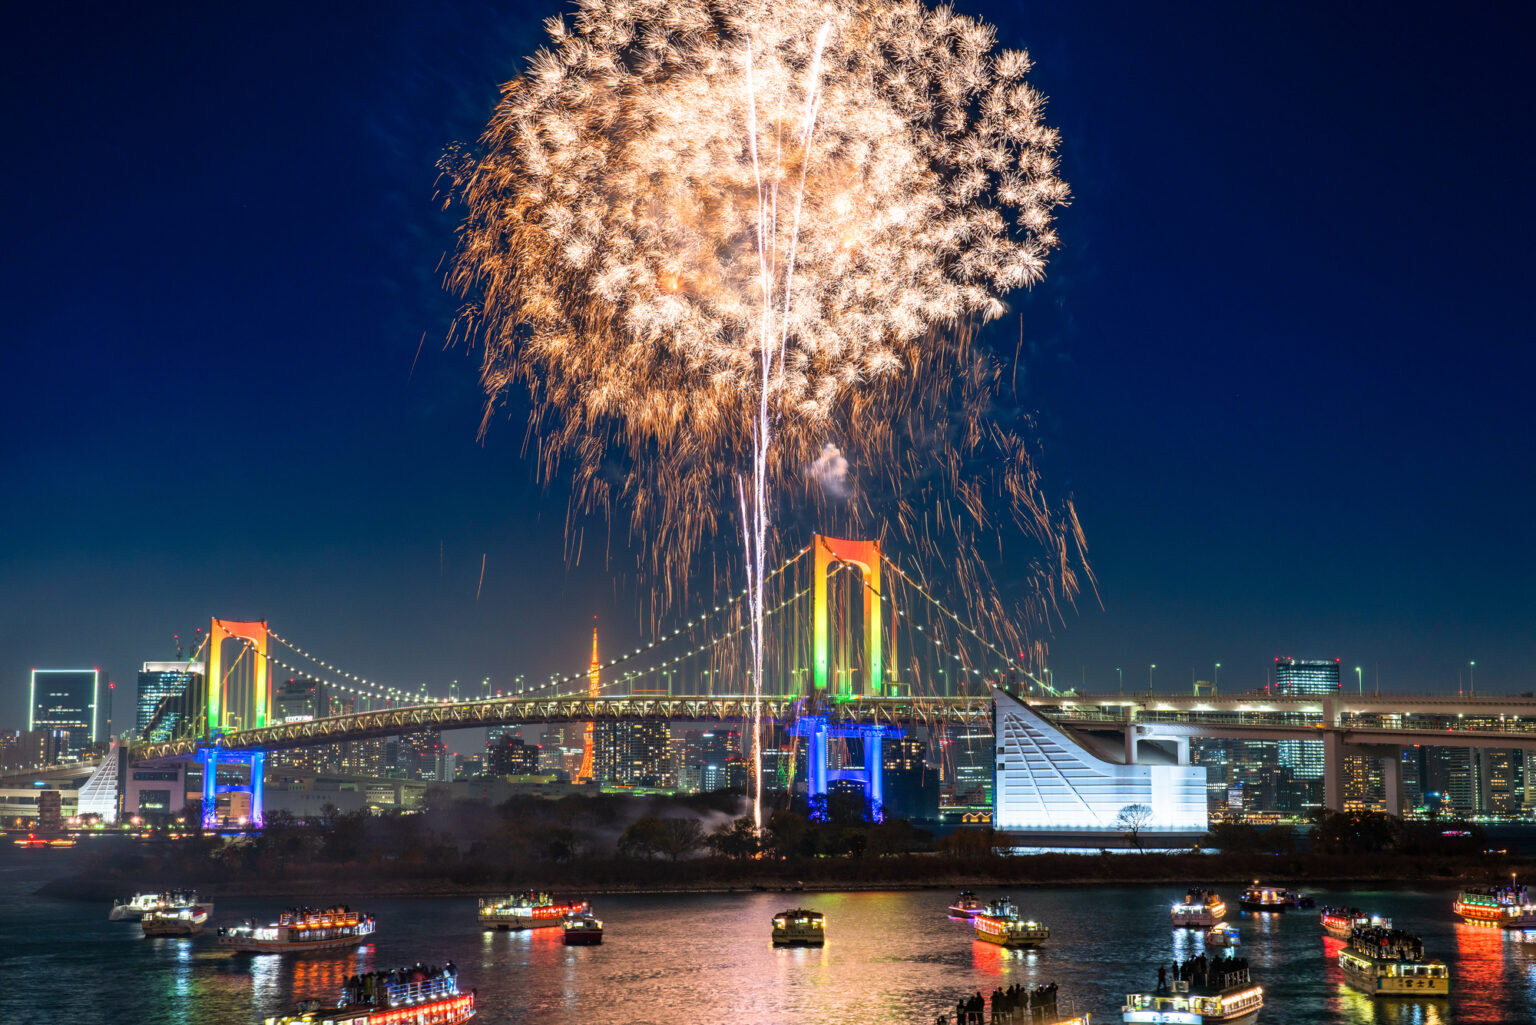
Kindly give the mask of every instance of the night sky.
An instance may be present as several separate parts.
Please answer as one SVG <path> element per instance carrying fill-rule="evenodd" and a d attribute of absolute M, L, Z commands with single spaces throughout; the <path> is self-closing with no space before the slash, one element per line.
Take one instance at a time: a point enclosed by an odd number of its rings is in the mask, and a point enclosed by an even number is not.
<path fill-rule="evenodd" d="M 455 304 L 439 285 L 456 218 L 435 197 L 435 161 L 451 142 L 473 140 L 556 3 L 28 5 L 10 12 L 0 63 L 7 108 L 0 330 L 0 726 L 24 725 L 28 667 L 100 665 L 130 690 L 139 661 L 172 657 L 171 636 L 223 618 L 268 618 L 280 633 L 353 671 L 399 686 L 578 669 L 594 613 L 615 648 L 639 632 L 625 531 L 614 531 L 613 561 L 564 559 L 566 495 L 535 480 L 515 413 L 477 442 L 481 405 L 474 354 L 442 345 Z M 1046 283 L 1014 302 L 1025 323 L 1024 401 L 1038 412 L 1049 487 L 1076 496 L 1103 595 L 1054 627 L 1056 680 L 1144 686 L 1151 662 L 1159 684 L 1184 687 L 1220 660 L 1224 690 L 1262 684 L 1273 656 L 1339 657 L 1388 689 L 1451 689 L 1472 658 L 1480 691 L 1536 688 L 1532 296 L 1532 26 L 1527 9 L 1512 5 L 983 4 L 958 4 L 999 24 L 1002 41 L 1033 53 L 1074 195 Z"/>

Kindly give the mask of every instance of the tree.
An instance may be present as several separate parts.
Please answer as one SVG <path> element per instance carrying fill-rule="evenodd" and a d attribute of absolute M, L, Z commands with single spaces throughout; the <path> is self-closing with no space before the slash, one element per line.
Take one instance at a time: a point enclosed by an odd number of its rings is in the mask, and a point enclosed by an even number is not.
<path fill-rule="evenodd" d="M 704 845 L 704 834 L 702 825 L 698 819 L 690 818 L 662 818 L 665 839 L 661 849 L 674 863 L 684 856 L 695 852 Z"/>
<path fill-rule="evenodd" d="M 1154 814 L 1150 806 L 1142 804 L 1131 804 L 1122 808 L 1117 815 L 1116 825 L 1124 831 L 1126 838 L 1138 851 L 1142 851 L 1141 832 L 1151 824 Z"/>
<path fill-rule="evenodd" d="M 670 831 L 664 820 L 654 815 L 647 815 L 638 819 L 625 829 L 618 843 L 618 851 L 622 856 L 631 858 L 642 857 L 648 859 L 654 858 L 657 854 L 666 851 L 671 840 Z"/>
<path fill-rule="evenodd" d="M 963 827 L 946 836 L 940 841 L 939 848 L 942 853 L 951 856 L 972 858 L 990 856 L 1004 839 L 990 825 L 979 827 Z"/>
<path fill-rule="evenodd" d="M 760 849 L 760 841 L 751 816 L 743 816 L 717 827 L 704 842 L 719 856 L 734 859 L 750 858 L 756 855 Z"/>

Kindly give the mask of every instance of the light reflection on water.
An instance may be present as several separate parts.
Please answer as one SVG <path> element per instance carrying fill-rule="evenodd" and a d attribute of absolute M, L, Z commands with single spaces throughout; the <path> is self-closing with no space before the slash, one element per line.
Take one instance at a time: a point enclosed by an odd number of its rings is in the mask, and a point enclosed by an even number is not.
<path fill-rule="evenodd" d="M 371 943 L 353 950 L 304 956 L 232 956 L 215 947 L 211 934 L 195 940 L 143 940 L 134 923 L 107 923 L 101 906 L 31 897 L 30 890 L 0 891 L 0 964 L 11 984 L 0 989 L 0 1022 L 31 1021 L 45 1002 L 54 1021 L 119 1025 L 237 1025 L 290 1011 L 297 998 L 333 999 L 350 973 L 417 962 L 457 961 L 465 984 L 478 988 L 482 1023 L 670 1025 L 687 1022 L 928 1025 L 961 995 L 1015 984 L 1031 988 L 1052 981 L 1101 1022 L 1115 1022 L 1124 993 L 1155 982 L 1158 962 L 1195 957 L 1205 949 L 1200 930 L 1171 930 L 1167 909 L 1182 887 L 1037 889 L 1013 892 L 1024 913 L 1050 924 L 1053 936 L 1042 950 L 1014 951 L 972 940 L 969 923 L 946 916 L 951 892 L 639 896 L 594 898 L 608 929 L 603 946 L 565 948 L 558 929 L 486 934 L 475 922 L 475 902 L 469 898 L 350 901 L 377 915 L 380 925 Z M 1322 933 L 1316 911 L 1228 914 L 1243 938 L 1235 953 L 1248 958 L 1269 999 L 1260 1021 L 1362 1025 L 1438 1025 L 1530 1021 L 1536 1002 L 1536 934 L 1457 925 L 1450 912 L 1451 892 L 1318 893 L 1318 903 L 1354 904 L 1424 935 L 1427 952 L 1451 964 L 1454 992 L 1449 1000 L 1374 1000 L 1345 986 L 1336 959 L 1341 942 Z M 829 939 L 823 948 L 772 948 L 768 932 L 774 914 L 797 903 L 826 913 Z M 284 902 L 229 899 L 219 895 L 218 922 L 275 915 Z"/>

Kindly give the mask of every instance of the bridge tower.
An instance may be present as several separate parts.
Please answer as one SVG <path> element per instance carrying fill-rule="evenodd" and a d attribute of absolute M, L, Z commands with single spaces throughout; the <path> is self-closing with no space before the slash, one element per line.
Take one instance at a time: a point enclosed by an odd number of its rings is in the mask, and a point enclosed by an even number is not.
<path fill-rule="evenodd" d="M 851 540 L 814 535 L 812 541 L 814 552 L 813 630 L 813 682 L 819 699 L 842 700 L 855 694 L 850 668 L 846 687 L 833 678 L 828 619 L 828 577 L 837 564 L 853 565 L 860 570 L 863 578 L 862 601 L 867 676 L 864 693 L 879 695 L 884 687 L 881 620 L 882 600 L 881 553 L 878 540 Z M 829 685 L 837 691 L 835 696 L 827 693 Z"/>
<path fill-rule="evenodd" d="M 813 799 L 827 796 L 829 781 L 847 780 L 861 783 L 871 813 L 879 819 L 884 801 L 883 784 L 883 740 L 903 737 L 902 729 L 886 726 L 832 726 L 824 709 L 825 703 L 845 701 L 864 696 L 880 697 L 885 688 L 882 637 L 882 555 L 878 541 L 834 538 L 818 534 L 813 536 L 814 561 L 813 596 L 813 692 L 807 696 L 806 714 L 800 715 L 790 734 L 807 739 L 808 796 Z M 867 676 L 860 687 L 855 688 L 851 666 L 845 679 L 840 666 L 834 675 L 829 633 L 829 575 L 839 563 L 857 567 L 862 575 L 862 616 Z M 834 738 L 859 740 L 863 751 L 862 766 L 829 770 L 827 742 Z"/>
<path fill-rule="evenodd" d="M 227 621 L 213 618 L 209 632 L 206 682 L 208 702 L 204 742 L 198 749 L 197 758 L 202 765 L 203 783 L 202 815 L 204 828 L 213 829 L 218 827 L 218 794 L 244 793 L 250 796 L 250 824 L 259 829 L 264 825 L 263 803 L 265 752 L 258 750 L 246 752 L 222 752 L 222 761 L 249 764 L 249 781 L 244 784 L 218 784 L 218 769 L 221 753 L 216 745 L 217 737 L 231 727 L 259 728 L 266 726 L 270 697 L 270 685 L 267 654 L 269 631 L 267 621 Z M 226 675 L 222 662 L 222 644 L 227 639 L 245 640 L 255 657 L 250 692 L 245 693 L 228 682 L 235 665 Z"/>
<path fill-rule="evenodd" d="M 595 774 L 594 758 L 595 724 L 589 720 L 584 727 L 584 741 L 582 762 L 577 777 L 576 782 L 587 782 L 593 779 Z M 597 698 L 600 692 L 600 671 L 597 627 L 593 626 L 592 647 L 588 673 L 588 697 Z"/>

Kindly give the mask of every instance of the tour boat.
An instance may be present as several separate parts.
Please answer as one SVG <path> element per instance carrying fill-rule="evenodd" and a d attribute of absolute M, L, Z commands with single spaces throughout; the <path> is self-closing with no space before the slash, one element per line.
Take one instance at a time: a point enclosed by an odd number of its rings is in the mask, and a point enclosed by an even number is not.
<path fill-rule="evenodd" d="M 1193 889 L 1186 893 L 1182 901 L 1173 905 L 1171 909 L 1171 918 L 1173 926 L 1178 928 L 1193 927 L 1207 928 L 1215 925 L 1224 917 L 1227 909 L 1223 899 L 1213 891 Z"/>
<path fill-rule="evenodd" d="M 822 946 L 825 941 L 825 920 L 822 913 L 802 908 L 794 908 L 782 912 L 773 919 L 772 941 L 774 946 Z"/>
<path fill-rule="evenodd" d="M 1356 928 L 1378 927 L 1391 928 L 1391 919 L 1371 915 L 1357 908 L 1325 906 L 1321 912 L 1321 923 L 1325 932 L 1337 938 L 1349 940 Z"/>
<path fill-rule="evenodd" d="M 1205 930 L 1203 935 L 1204 943 L 1209 947 L 1225 948 L 1237 946 L 1240 942 L 1240 934 L 1236 928 L 1226 923 L 1218 923 Z"/>
<path fill-rule="evenodd" d="M 984 911 L 986 906 L 972 891 L 962 891 L 949 908 L 949 913 L 953 917 L 973 918 Z"/>
<path fill-rule="evenodd" d="M 1283 911 L 1294 905 L 1289 891 L 1281 887 L 1262 886 L 1256 880 L 1251 887 L 1243 891 L 1240 897 L 1240 906 L 1242 910 L 1261 911 Z"/>
<path fill-rule="evenodd" d="M 1285 891 L 1289 907 L 1304 909 L 1309 909 L 1315 907 L 1315 899 L 1311 896 L 1303 892 L 1291 890 Z"/>
<path fill-rule="evenodd" d="M 115 902 L 109 914 L 109 921 L 128 920 L 140 920 L 148 911 L 164 911 L 172 908 L 195 905 L 211 913 L 214 906 L 212 902 L 198 901 L 196 891 L 172 891 L 168 892 L 139 892 L 129 899 Z"/>
<path fill-rule="evenodd" d="M 1122 1009 L 1122 1021 L 1128 1023 L 1152 1023 L 1166 1025 L 1253 1025 L 1264 1002 L 1263 988 L 1253 983 L 1246 963 L 1230 958 L 1213 958 L 1206 961 L 1206 972 L 1189 979 L 1168 980 L 1153 991 L 1128 994 Z"/>
<path fill-rule="evenodd" d="M 589 902 L 568 900 L 558 901 L 547 893 L 523 892 L 501 898 L 483 899 L 479 900 L 478 921 L 484 929 L 503 931 L 560 927 L 566 917 L 589 915 L 591 910 Z"/>
<path fill-rule="evenodd" d="M 325 909 L 289 909 L 281 914 L 277 922 L 263 926 L 249 920 L 238 925 L 218 929 L 217 943 L 238 952 L 260 953 L 334 949 L 355 947 L 375 932 L 375 921 L 372 916 L 352 911 L 345 907 L 338 906 Z"/>
<path fill-rule="evenodd" d="M 193 936 L 201 934 L 209 916 L 208 910 L 202 905 L 193 903 L 161 910 L 150 910 L 145 912 L 139 922 L 145 937 L 164 936 Z"/>
<path fill-rule="evenodd" d="M 1049 927 L 1034 920 L 1025 920 L 1020 916 L 1016 907 L 1008 897 L 1001 900 L 989 903 L 983 911 L 972 919 L 976 939 L 1008 948 L 1031 948 L 1040 946 L 1050 937 Z"/>
<path fill-rule="evenodd" d="M 1502 928 L 1521 929 L 1536 928 L 1536 905 L 1532 905 L 1527 886 L 1513 885 L 1491 888 L 1462 890 L 1453 905 L 1455 913 L 1471 924 L 1493 925 Z"/>
<path fill-rule="evenodd" d="M 1422 941 L 1418 936 L 1387 927 L 1374 926 L 1354 929 L 1349 944 L 1339 952 L 1339 963 L 1348 984 L 1373 996 L 1421 996 L 1440 997 L 1449 995 L 1450 981 L 1448 968 L 1443 961 L 1424 959 Z"/>
<path fill-rule="evenodd" d="M 475 992 L 460 990 L 455 966 L 450 962 L 441 968 L 414 967 L 350 977 L 344 986 L 340 1000 L 334 1005 L 324 1005 L 319 1001 L 305 1001 L 290 1015 L 265 1018 L 265 1025 L 454 1025 L 460 1025 L 475 1015 Z"/>
<path fill-rule="evenodd" d="M 597 945 L 603 942 L 603 923 L 588 913 L 581 915 L 569 916 L 562 920 L 563 941 L 566 946 L 581 945 Z"/>

